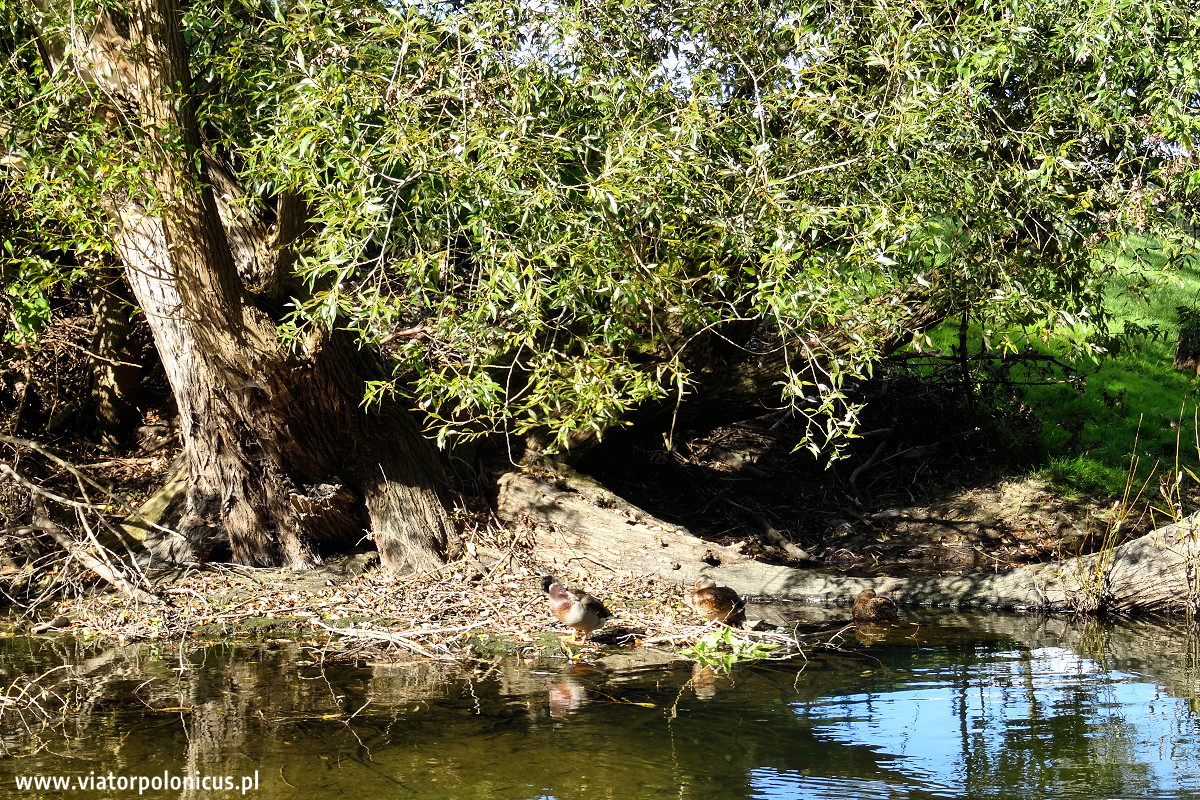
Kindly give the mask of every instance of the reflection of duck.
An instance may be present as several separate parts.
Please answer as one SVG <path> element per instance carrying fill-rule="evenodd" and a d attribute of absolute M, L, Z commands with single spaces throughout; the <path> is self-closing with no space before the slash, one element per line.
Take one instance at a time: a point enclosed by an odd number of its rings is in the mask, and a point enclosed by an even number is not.
<path fill-rule="evenodd" d="M 550 715 L 556 718 L 561 718 L 577 710 L 586 702 L 588 695 L 587 688 L 578 678 L 571 674 L 567 674 L 548 690 L 548 700 Z"/>
<path fill-rule="evenodd" d="M 547 575 L 542 578 L 542 589 L 549 594 L 549 608 L 554 617 L 563 624 L 573 629 L 572 642 L 576 644 L 586 643 L 588 634 L 603 625 L 605 620 L 611 616 L 611 612 L 597 599 L 586 592 L 570 590 L 556 581 L 554 577 Z M 578 637 L 581 632 L 583 635 L 582 642 Z"/>
<path fill-rule="evenodd" d="M 854 635 L 857 641 L 864 645 L 870 645 L 884 641 L 888 638 L 889 632 L 893 630 L 893 626 L 885 622 L 859 622 L 854 625 Z"/>
<path fill-rule="evenodd" d="M 698 699 L 707 700 L 714 698 L 717 693 L 717 682 L 718 676 L 717 672 L 713 667 L 696 664 L 693 668 L 692 676 L 689 682 Z"/>
<path fill-rule="evenodd" d="M 898 611 L 896 605 L 891 599 L 884 597 L 878 597 L 874 589 L 867 589 L 859 594 L 852 607 L 852 618 L 856 623 L 867 622 L 898 622 Z"/>
<path fill-rule="evenodd" d="M 692 591 L 688 592 L 685 597 L 686 604 L 707 621 L 717 620 L 731 626 L 739 626 L 745 622 L 744 600 L 731 588 L 717 585 L 714 580 L 706 576 L 697 580 Z"/>

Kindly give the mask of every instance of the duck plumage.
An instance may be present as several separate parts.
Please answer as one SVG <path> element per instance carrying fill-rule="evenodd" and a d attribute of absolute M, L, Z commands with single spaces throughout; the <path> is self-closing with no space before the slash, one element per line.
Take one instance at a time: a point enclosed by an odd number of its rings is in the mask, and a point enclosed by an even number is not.
<path fill-rule="evenodd" d="M 867 589 L 860 593 L 854 602 L 852 608 L 852 619 L 856 622 L 898 622 L 898 612 L 896 604 L 889 598 L 877 596 L 875 590 Z"/>
<path fill-rule="evenodd" d="M 745 621 L 745 602 L 732 588 L 717 585 L 715 581 L 708 577 L 703 577 L 696 581 L 693 589 L 685 595 L 685 603 L 707 621 L 717 620 L 731 626 L 741 626 Z"/>
<path fill-rule="evenodd" d="M 552 576 L 547 575 L 542 578 L 542 588 L 549 596 L 549 607 L 553 616 L 563 624 L 573 629 L 572 640 L 579 644 L 579 633 L 583 636 L 582 642 L 586 642 L 589 634 L 603 625 L 605 620 L 612 616 L 611 612 L 605 607 L 601 601 L 584 591 L 570 589 L 560 583 Z"/>

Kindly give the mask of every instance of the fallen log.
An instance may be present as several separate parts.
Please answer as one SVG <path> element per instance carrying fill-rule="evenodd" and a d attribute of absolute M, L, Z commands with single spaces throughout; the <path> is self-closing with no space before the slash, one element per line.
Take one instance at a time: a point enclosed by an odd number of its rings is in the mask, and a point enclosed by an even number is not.
<path fill-rule="evenodd" d="M 618 497 L 594 480 L 558 463 L 506 473 L 499 481 L 498 515 L 506 521 L 524 524 L 540 557 L 568 571 L 604 569 L 619 575 L 637 575 L 689 587 L 702 573 L 746 596 L 797 600 L 815 603 L 848 604 L 861 591 L 870 587 L 904 605 L 916 605 L 1116 613 L 1196 610 L 1200 586 L 1200 512 L 1121 545 L 1094 554 L 1006 570 L 963 576 L 925 577 L 850 577 L 831 572 L 755 562 L 737 546 L 723 546 L 702 540 L 680 526 L 663 521 Z"/>

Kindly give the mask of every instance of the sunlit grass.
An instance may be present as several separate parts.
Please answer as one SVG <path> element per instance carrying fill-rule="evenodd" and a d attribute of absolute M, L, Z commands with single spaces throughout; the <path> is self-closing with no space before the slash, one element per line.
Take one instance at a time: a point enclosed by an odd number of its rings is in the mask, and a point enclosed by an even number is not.
<path fill-rule="evenodd" d="M 1076 364 L 1086 381 L 1081 391 L 1065 385 L 1027 387 L 1024 400 L 1043 422 L 1040 449 L 1045 453 L 1050 475 L 1057 481 L 1079 489 L 1120 490 L 1133 454 L 1145 465 L 1175 460 L 1180 423 L 1188 428 L 1197 394 L 1197 379 L 1172 368 L 1174 341 L 1138 339 L 1131 348 L 1096 364 Z M 1194 461 L 1196 453 L 1184 451 L 1179 455 Z"/>
<path fill-rule="evenodd" d="M 1046 473 L 1059 485 L 1083 490 L 1120 491 L 1126 480 L 1133 455 L 1144 472 L 1158 465 L 1173 464 L 1177 457 L 1190 464 L 1198 460 L 1192 437 L 1179 434 L 1190 429 L 1199 385 L 1196 376 L 1176 370 L 1172 364 L 1179 325 L 1176 307 L 1200 305 L 1200 259 L 1185 253 L 1171 252 L 1146 239 L 1130 238 L 1125 253 L 1117 257 L 1107 294 L 1113 335 L 1108 341 L 1111 355 L 1094 363 L 1075 361 L 1086 382 L 1082 392 L 1060 386 L 1030 387 L 1026 403 L 1037 409 L 1044 422 L 1041 447 L 1047 455 Z"/>
<path fill-rule="evenodd" d="M 1171 252 L 1152 240 L 1132 238 L 1114 259 L 1113 276 L 1107 289 L 1107 308 L 1111 315 L 1109 335 L 1097 337 L 1109 352 L 1104 358 L 1062 358 L 1082 380 L 1082 385 L 1049 381 L 1032 366 L 1014 368 L 1012 375 L 1019 398 L 1043 424 L 1041 433 L 1024 454 L 1025 468 L 1041 472 L 1062 490 L 1120 493 L 1127 481 L 1131 460 L 1134 456 L 1141 472 L 1179 462 L 1195 469 L 1197 454 L 1194 416 L 1200 388 L 1198 376 L 1176 370 L 1172 364 L 1179 325 L 1176 307 L 1200 307 L 1200 257 L 1181 251 Z"/>

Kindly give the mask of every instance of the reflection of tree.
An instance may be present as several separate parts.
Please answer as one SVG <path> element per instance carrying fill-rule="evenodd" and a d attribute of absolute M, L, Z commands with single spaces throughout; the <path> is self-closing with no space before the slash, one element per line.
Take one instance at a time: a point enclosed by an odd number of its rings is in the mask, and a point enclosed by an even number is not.
<path fill-rule="evenodd" d="M 74 639 L 51 639 L 32 638 L 9 640 L 0 652 L 0 673 L 3 677 L 4 702 L 0 704 L 0 730 L 3 734 L 3 752 L 7 755 L 24 754 L 41 750 L 54 734 L 84 735 L 90 730 L 108 724 L 108 712 L 127 701 L 131 687 L 146 679 L 147 669 L 138 648 L 131 646 L 96 646 Z"/>
<path fill-rule="evenodd" d="M 212 664 L 201 670 L 194 668 L 185 674 L 180 687 L 181 705 L 192 709 L 186 716 L 186 776 L 210 776 L 253 773 L 256 764 L 248 758 L 236 759 L 230 755 L 245 753 L 252 737 L 251 733 L 260 698 L 269 699 L 275 684 L 296 685 L 294 680 L 279 681 L 252 663 L 247 663 L 244 653 L 237 653 L 234 648 L 213 648 L 211 652 Z M 211 792 L 194 785 L 180 795 L 185 800 L 211 796 Z"/>
<path fill-rule="evenodd" d="M 1127 715 L 1128 701 L 1121 698 L 1121 683 L 1114 683 L 1105 673 L 1119 671 L 1141 675 L 1182 697 L 1195 709 L 1197 640 L 1190 625 L 1175 620 L 1154 624 L 1020 616 L 992 616 L 963 620 L 1020 642 L 1010 647 L 1017 657 L 990 662 L 994 650 L 963 651 L 954 670 L 964 781 L 969 794 L 987 795 L 998 787 L 1019 787 L 1023 796 L 1060 796 L 1077 792 L 1090 796 L 1139 796 L 1151 793 L 1155 782 L 1152 765 L 1159 761 L 1138 750 L 1139 726 Z M 1195 719 L 1178 721 L 1194 733 Z"/>
<path fill-rule="evenodd" d="M 1129 745 L 1136 740 L 1136 727 L 1105 708 L 1119 706 L 1102 683 L 1083 674 L 1089 667 L 1069 653 L 1040 656 L 1024 646 L 1016 651 L 1018 658 L 999 662 L 973 676 L 965 673 L 959 690 L 962 730 L 971 732 L 963 741 L 964 783 L 969 792 L 984 795 L 998 787 L 1018 787 L 1022 796 L 1058 796 L 1080 790 L 1107 796 L 1143 795 L 1149 784 L 1148 770 Z M 1022 687 L 1022 691 L 989 691 L 999 683 Z M 1063 671 L 1079 667 L 1079 680 L 1064 678 Z"/>
<path fill-rule="evenodd" d="M 957 630 L 923 623 L 853 651 L 812 653 L 804 665 L 770 664 L 715 677 L 702 697 L 688 685 L 695 675 L 689 663 L 630 670 L 558 661 L 497 662 L 475 671 L 429 662 L 322 666 L 300 645 L 192 648 L 173 652 L 134 647 L 98 650 L 62 643 L 0 653 L 0 669 L 30 671 L 50 658 L 72 663 L 88 680 L 78 698 L 79 720 L 69 732 L 84 775 L 90 769 L 138 774 L 261 774 L 260 800 L 296 796 L 495 798 L 672 796 L 684 799 L 750 797 L 774 782 L 786 792 L 812 783 L 914 794 L 950 788 L 963 796 L 1147 795 L 1161 788 L 1154 755 L 1145 753 L 1145 721 L 1133 717 L 1122 687 L 1092 673 L 1115 670 L 1148 675 L 1163 689 L 1195 700 L 1196 638 L 1186 626 L 1124 623 L 1113 625 L 1024 617 L 937 618 L 941 623 L 963 623 Z M 1178 722 L 1178 733 L 1195 737 L 1194 718 Z M 935 736 L 942 751 L 922 750 Z"/>

